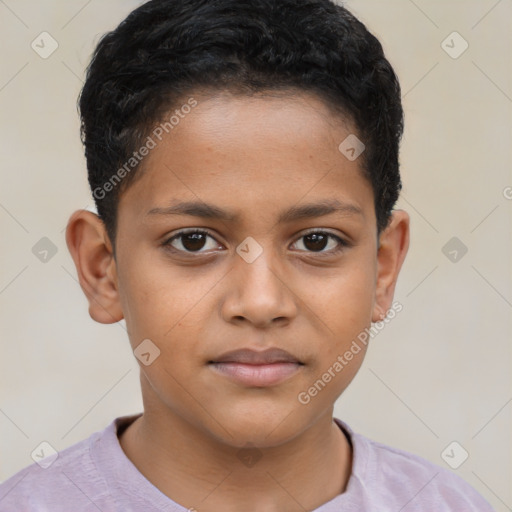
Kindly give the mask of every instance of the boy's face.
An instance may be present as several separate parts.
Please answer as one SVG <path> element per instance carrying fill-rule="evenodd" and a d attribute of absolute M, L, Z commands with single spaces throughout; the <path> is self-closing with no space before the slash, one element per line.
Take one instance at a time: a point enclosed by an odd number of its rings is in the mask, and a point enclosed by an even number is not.
<path fill-rule="evenodd" d="M 351 381 L 363 361 L 364 348 L 337 373 L 332 366 L 349 348 L 355 338 L 390 308 L 397 275 L 407 249 L 408 219 L 404 212 L 396 212 L 378 247 L 373 190 L 360 169 L 360 159 L 350 161 L 337 147 L 354 131 L 349 124 L 332 115 L 318 98 L 306 94 L 293 97 L 195 97 L 199 104 L 164 137 L 143 161 L 144 174 L 120 196 L 115 262 L 107 250 L 88 259 L 104 277 L 88 284 L 95 290 L 90 309 L 92 317 L 105 323 L 125 317 L 132 350 L 145 340 L 147 366 L 140 363 L 146 416 L 164 425 L 176 420 L 233 446 L 272 446 L 291 439 L 321 418 L 330 417 L 335 400 Z M 208 205 L 226 217 L 190 215 L 165 210 L 183 203 L 196 203 L 196 213 Z M 311 400 L 299 399 L 330 367 L 335 376 Z M 336 202 L 339 210 L 321 215 L 313 208 L 301 210 L 305 205 L 325 206 Z M 276 348 L 290 354 L 270 353 L 268 360 L 258 359 L 261 354 L 228 352 L 243 350 L 258 352 Z M 103 229 L 99 221 L 94 228 L 82 230 L 92 248 L 94 232 Z M 173 238 L 180 230 L 209 232 Z M 93 214 L 85 212 L 81 220 L 94 225 Z M 310 230 L 320 231 L 315 239 Z"/>

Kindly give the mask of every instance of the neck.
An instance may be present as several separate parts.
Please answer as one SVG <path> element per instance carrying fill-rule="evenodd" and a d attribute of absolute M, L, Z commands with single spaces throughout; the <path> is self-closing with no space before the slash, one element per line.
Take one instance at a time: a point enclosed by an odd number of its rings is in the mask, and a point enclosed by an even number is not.
<path fill-rule="evenodd" d="M 240 449 L 218 441 L 180 418 L 172 415 L 159 416 L 148 411 L 128 427 L 120 436 L 120 443 L 126 455 L 144 476 L 163 493 L 179 504 L 202 512 L 252 510 L 278 511 L 313 510 L 344 492 L 350 475 L 352 458 L 350 445 L 340 428 L 332 421 L 332 408 L 312 426 L 291 440 L 279 446 L 262 448 L 254 447 Z"/>

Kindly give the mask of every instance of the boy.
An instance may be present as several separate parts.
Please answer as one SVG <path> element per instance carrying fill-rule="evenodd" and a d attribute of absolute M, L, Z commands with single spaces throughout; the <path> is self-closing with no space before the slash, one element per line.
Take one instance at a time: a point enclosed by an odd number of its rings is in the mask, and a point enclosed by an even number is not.
<path fill-rule="evenodd" d="M 115 419 L 106 429 L 67 449 L 49 467 L 29 466 L 0 486 L 0 510 L 61 511 L 343 511 L 490 511 L 490 505 L 459 477 L 416 456 L 379 444 L 353 432 L 345 422 L 333 418 L 333 404 L 358 372 L 367 343 L 354 344 L 373 322 L 382 322 L 393 309 L 394 288 L 409 244 L 409 217 L 404 211 L 392 210 L 401 189 L 397 151 L 403 127 L 399 83 L 378 42 L 349 12 L 328 0 L 153 0 L 138 8 L 97 46 L 80 99 L 83 138 L 91 188 L 99 214 L 78 210 L 70 218 L 65 236 L 94 320 L 108 324 L 125 319 L 132 349 L 140 364 L 144 413 Z"/>

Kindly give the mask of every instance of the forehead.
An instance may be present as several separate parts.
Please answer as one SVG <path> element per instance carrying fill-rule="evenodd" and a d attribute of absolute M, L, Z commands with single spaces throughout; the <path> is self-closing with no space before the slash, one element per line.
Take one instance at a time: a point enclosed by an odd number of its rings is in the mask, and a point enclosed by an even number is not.
<path fill-rule="evenodd" d="M 232 212 L 259 206 L 271 206 L 297 203 L 303 200 L 309 203 L 316 198 L 323 201 L 335 199 L 363 210 L 363 203 L 373 199 L 372 189 L 361 170 L 362 159 L 351 161 L 339 150 L 340 144 L 355 131 L 349 120 L 334 112 L 322 100 L 311 94 L 285 95 L 281 93 L 247 96 L 220 93 L 213 96 L 202 94 L 191 95 L 198 105 L 181 115 L 178 122 L 161 137 L 142 163 L 142 176 L 121 196 L 120 207 L 136 210 L 139 216 L 147 214 L 149 210 L 163 208 L 177 200 L 223 204 Z"/>

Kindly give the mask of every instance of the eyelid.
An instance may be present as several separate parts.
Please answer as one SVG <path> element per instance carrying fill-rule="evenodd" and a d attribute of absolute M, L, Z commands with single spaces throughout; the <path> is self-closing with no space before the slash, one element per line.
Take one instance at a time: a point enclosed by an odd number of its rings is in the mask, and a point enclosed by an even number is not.
<path fill-rule="evenodd" d="M 174 234 L 168 237 L 166 237 L 162 243 L 163 246 L 168 249 L 178 253 L 191 254 L 206 254 L 208 251 L 185 251 L 178 249 L 174 248 L 171 244 L 172 240 L 178 239 L 182 236 L 192 233 L 198 233 L 206 235 L 213 239 L 218 245 L 223 245 L 209 229 L 205 228 L 183 228 Z"/>
<path fill-rule="evenodd" d="M 316 227 L 318 228 L 312 228 L 302 233 L 295 239 L 295 243 L 302 238 L 311 234 L 318 233 L 326 234 L 330 237 L 335 239 L 338 243 L 337 248 L 326 251 L 321 251 L 317 252 L 313 251 L 298 251 L 310 255 L 317 255 L 321 256 L 323 255 L 327 256 L 336 254 L 346 248 L 350 247 L 352 244 L 347 240 L 338 234 L 333 232 L 326 228 Z"/>
<path fill-rule="evenodd" d="M 297 238 L 300 238 L 308 235 L 314 233 L 318 233 L 316 232 L 327 234 L 336 238 L 338 238 L 343 241 L 341 237 L 338 233 L 333 232 L 327 228 L 315 227 L 317 228 L 311 228 L 300 234 Z"/>

